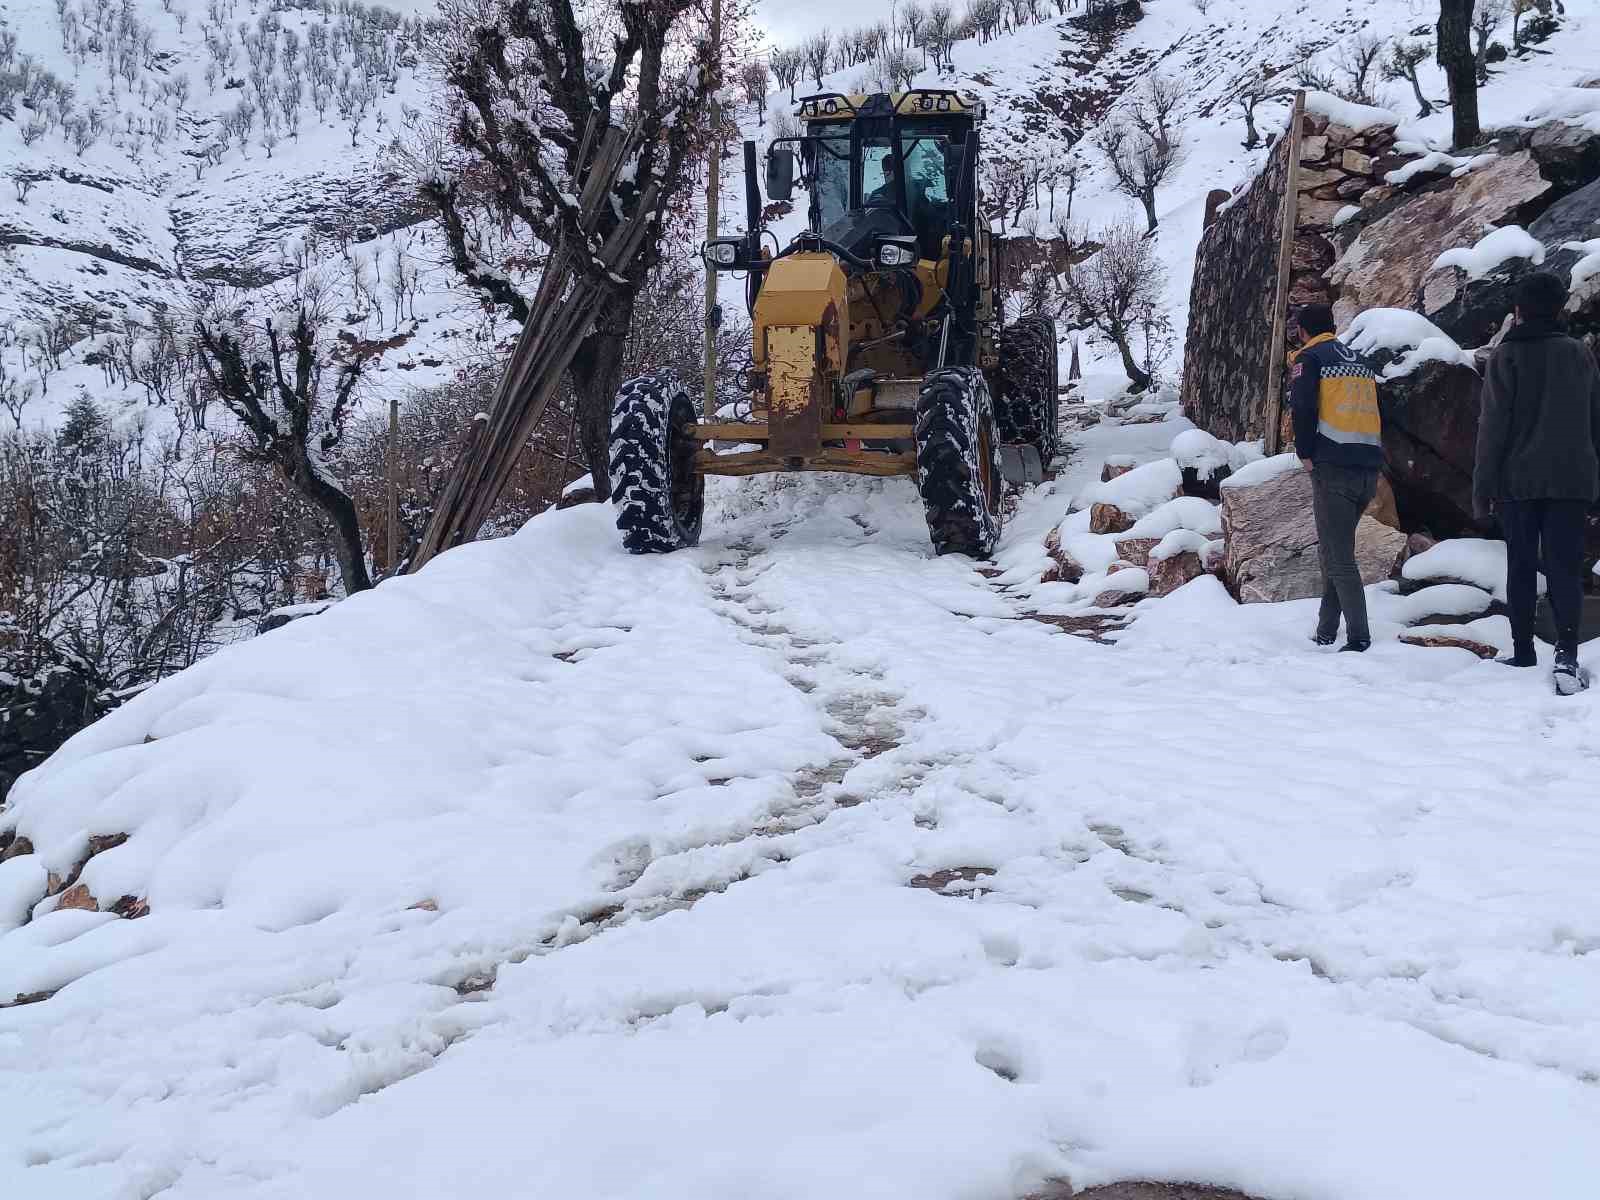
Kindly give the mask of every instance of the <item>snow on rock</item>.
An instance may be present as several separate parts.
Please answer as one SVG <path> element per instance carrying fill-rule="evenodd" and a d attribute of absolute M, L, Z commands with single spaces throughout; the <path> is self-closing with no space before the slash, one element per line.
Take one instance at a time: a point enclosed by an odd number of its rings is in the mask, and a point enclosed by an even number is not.
<path fill-rule="evenodd" d="M 1520 226 L 1510 225 L 1493 230 L 1482 238 L 1471 248 L 1456 248 L 1439 255 L 1433 264 L 1435 270 L 1451 267 L 1462 269 L 1469 279 L 1480 279 L 1512 259 L 1527 259 L 1535 266 L 1541 265 L 1545 258 L 1545 249 L 1542 243 Z"/>
<path fill-rule="evenodd" d="M 1222 530 L 1220 511 L 1217 505 L 1199 497 L 1181 496 L 1170 500 L 1149 512 L 1126 531 L 1126 537 L 1159 539 L 1176 530 L 1188 530 L 1203 534 L 1218 534 Z"/>
<path fill-rule="evenodd" d="M 1495 160 L 1496 155 L 1489 154 L 1459 157 L 1439 151 L 1432 151 L 1384 175 L 1385 182 L 1391 185 L 1402 186 L 1411 180 L 1415 175 L 1448 172 L 1452 178 L 1458 178 L 1471 172 L 1476 167 Z"/>
<path fill-rule="evenodd" d="M 1563 243 L 1563 249 L 1576 252 L 1581 256 L 1570 271 L 1570 288 L 1575 295 L 1582 296 L 1595 287 L 1600 286 L 1600 238 Z"/>
<path fill-rule="evenodd" d="M 1399 115 L 1388 109 L 1348 101 L 1326 92 L 1312 90 L 1305 94 L 1305 111 L 1327 117 L 1330 122 L 1359 132 L 1373 128 L 1397 126 L 1401 120 Z"/>
<path fill-rule="evenodd" d="M 1535 125 L 1554 120 L 1562 121 L 1600 132 L 1600 90 L 1592 87 L 1566 87 L 1551 89 L 1535 104 L 1527 110 L 1524 120 L 1527 125 Z"/>
<path fill-rule="evenodd" d="M 1297 457 L 1292 451 L 1273 456 L 1261 458 L 1247 465 L 1232 475 L 1221 485 L 1223 489 L 1232 489 L 1250 487 L 1265 483 L 1286 472 L 1301 469 Z"/>
<path fill-rule="evenodd" d="M 1333 219 L 1332 228 L 1338 228 L 1361 214 L 1364 210 L 1358 205 L 1345 205 L 1338 210 Z"/>
<path fill-rule="evenodd" d="M 1180 468 L 1194 470 L 1200 479 L 1209 480 L 1220 468 L 1244 465 L 1233 444 L 1221 440 L 1201 429 L 1196 428 L 1184 431 L 1174 438 L 1171 447 L 1172 456 Z"/>
<path fill-rule="evenodd" d="M 1400 599 L 1404 612 L 1395 614 L 1411 626 L 1426 623 L 1437 617 L 1475 617 L 1488 611 L 1494 599 L 1493 590 L 1466 583 L 1442 583 L 1424 587 Z"/>
<path fill-rule="evenodd" d="M 1163 537 L 1149 552 L 1148 558 L 1153 562 L 1158 562 L 1186 552 L 1192 552 L 1204 558 L 1215 541 L 1202 533 L 1188 528 L 1175 528 Z"/>
<path fill-rule="evenodd" d="M 1506 600 L 1506 547 L 1503 541 L 1477 538 L 1457 538 L 1441 541 L 1422 553 L 1408 558 L 1402 569 L 1402 578 L 1413 581 L 1461 581 L 1488 592 L 1501 601 Z"/>
<path fill-rule="evenodd" d="M 1175 459 L 1163 458 L 1137 467 L 1108 481 L 1093 483 L 1082 491 L 1074 501 L 1074 507 L 1083 508 L 1099 503 L 1111 505 L 1136 519 L 1176 496 L 1182 484 L 1182 473 Z"/>
<path fill-rule="evenodd" d="M 1382 369 L 1382 378 L 1391 379 L 1408 375 L 1425 362 L 1438 360 L 1474 368 L 1474 357 L 1420 313 L 1398 308 L 1372 308 L 1359 313 L 1351 322 L 1343 337 L 1351 349 L 1361 354 L 1372 354 L 1382 351 L 1405 352 Z"/>

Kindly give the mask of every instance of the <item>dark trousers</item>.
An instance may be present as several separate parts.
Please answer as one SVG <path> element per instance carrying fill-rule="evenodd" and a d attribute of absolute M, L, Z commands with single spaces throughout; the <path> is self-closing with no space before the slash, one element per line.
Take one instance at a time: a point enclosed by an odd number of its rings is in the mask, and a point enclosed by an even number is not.
<path fill-rule="evenodd" d="M 1498 501 L 1497 510 L 1507 544 L 1507 600 L 1515 647 L 1520 650 L 1533 648 L 1538 571 L 1542 569 L 1547 579 L 1549 599 L 1557 633 L 1557 648 L 1576 653 L 1582 601 L 1582 568 L 1584 525 L 1588 504 L 1579 500 L 1548 500 Z"/>
<path fill-rule="evenodd" d="M 1355 556 L 1355 533 L 1361 517 L 1375 495 L 1378 471 L 1318 462 L 1312 473 L 1314 515 L 1324 584 L 1317 630 L 1320 637 L 1330 639 L 1337 635 L 1341 614 L 1345 621 L 1347 639 L 1352 642 L 1370 642 L 1370 632 L 1362 582 Z"/>

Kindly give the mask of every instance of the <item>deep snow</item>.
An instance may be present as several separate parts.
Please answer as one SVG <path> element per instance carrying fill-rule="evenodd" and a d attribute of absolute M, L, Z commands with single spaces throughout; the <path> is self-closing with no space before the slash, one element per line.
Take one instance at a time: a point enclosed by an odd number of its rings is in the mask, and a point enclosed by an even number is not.
<path fill-rule="evenodd" d="M 716 487 L 716 517 L 699 549 L 652 559 L 622 554 L 605 505 L 559 512 L 200 664 L 111 714 L 20 784 L 8 814 L 54 871 L 70 866 L 90 834 L 131 833 L 82 875 L 96 897 L 147 896 L 152 913 L 136 921 L 50 908 L 0 939 L 0 995 L 62 988 L 46 1002 L 0 1010 L 0 1191 L 33 1198 L 519 1195 L 578 1197 L 1013 1197 L 1046 1179 L 1195 1178 L 1274 1197 L 1361 1200 L 1406 1196 L 1588 1198 L 1600 1167 L 1600 903 L 1591 884 L 1600 828 L 1592 787 L 1600 730 L 1593 696 L 1558 701 L 1530 674 L 1389 640 L 1427 602 L 1372 589 L 1376 650 L 1356 657 L 1311 648 L 1312 603 L 1237 608 L 1209 576 L 1140 609 L 1113 647 L 1028 619 L 1043 537 L 1111 455 L 1159 455 L 1187 423 L 1090 427 L 1061 478 L 1024 496 L 987 578 L 967 559 L 932 557 L 910 483 L 832 480 Z M 0 870 L 14 903 L 33 856 Z"/>

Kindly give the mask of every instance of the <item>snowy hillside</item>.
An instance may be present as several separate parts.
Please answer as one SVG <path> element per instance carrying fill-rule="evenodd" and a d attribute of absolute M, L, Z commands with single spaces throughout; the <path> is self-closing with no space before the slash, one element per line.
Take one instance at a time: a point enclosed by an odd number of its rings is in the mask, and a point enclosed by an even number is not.
<path fill-rule="evenodd" d="M 20 424 L 52 423 L 79 388 L 116 408 L 143 409 L 154 397 L 139 379 L 106 368 L 103 361 L 127 355 L 132 365 L 171 350 L 157 336 L 164 320 L 183 332 L 196 305 L 215 292 L 238 297 L 308 270 L 341 301 L 344 329 L 361 338 L 405 337 L 382 365 L 406 383 L 434 382 L 457 339 L 474 340 L 482 317 L 470 296 L 452 294 L 453 279 L 410 181 L 397 174 L 389 149 L 425 121 L 436 89 L 418 56 L 422 20 L 436 9 L 431 0 L 376 5 L 330 0 L 264 5 L 228 0 L 132 0 L 116 7 L 91 0 L 0 0 L 0 47 L 7 47 L 18 94 L 0 106 L 0 249 L 8 281 L 0 296 L 0 367 Z"/>
<path fill-rule="evenodd" d="M 1437 7 L 1417 0 L 1337 0 L 1321 3 L 1256 0 L 1196 5 L 1186 0 L 1146 0 L 1142 14 L 1105 45 L 1083 30 L 1080 11 L 981 41 L 969 38 L 952 44 L 952 69 L 922 71 L 918 84 L 968 88 L 988 101 L 990 116 L 982 131 L 987 157 L 1039 177 L 1018 209 L 994 225 L 1001 235 L 1050 238 L 1060 232 L 1090 237 L 1114 221 L 1144 222 L 1137 202 L 1121 194 L 1088 135 L 1097 123 L 1127 110 L 1152 74 L 1173 80 L 1184 94 L 1175 112 L 1185 153 L 1169 180 L 1157 192 L 1159 255 L 1167 280 L 1165 303 L 1176 337 L 1164 360 L 1169 381 L 1182 361 L 1181 335 L 1187 324 L 1189 288 L 1209 192 L 1232 189 L 1259 169 L 1265 149 L 1246 150 L 1244 114 L 1234 98 L 1242 80 L 1265 79 L 1279 92 L 1293 92 L 1304 64 L 1333 83 L 1344 84 L 1343 61 L 1355 41 L 1424 35 L 1430 43 Z M 1600 2 L 1580 0 L 1565 5 L 1561 29 L 1545 43 L 1494 65 L 1479 98 L 1485 130 L 1518 126 L 1559 87 L 1570 86 L 1600 70 Z M 1384 81 L 1375 65 L 1367 82 L 1374 98 L 1405 117 L 1404 139 L 1419 147 L 1448 149 L 1450 127 L 1443 74 L 1429 57 L 1418 66 L 1419 85 L 1439 111 L 1419 121 L 1409 82 Z M 726 230 L 742 221 L 742 173 L 734 159 L 722 209 Z M 871 68 L 854 67 L 824 76 L 822 90 L 856 91 L 876 78 Z M 1254 117 L 1263 137 L 1285 127 L 1288 97 L 1262 102 Z M 1089 371 L 1118 373 L 1113 352 L 1086 346 Z M 746 119 L 743 135 L 762 140 L 771 130 Z M 788 92 L 780 89 L 768 103 L 775 113 L 787 104 Z M 1492 37 L 1510 44 L 1509 16 Z M 800 81 L 799 94 L 817 90 L 809 76 Z M 779 233 L 799 228 L 797 213 Z"/>

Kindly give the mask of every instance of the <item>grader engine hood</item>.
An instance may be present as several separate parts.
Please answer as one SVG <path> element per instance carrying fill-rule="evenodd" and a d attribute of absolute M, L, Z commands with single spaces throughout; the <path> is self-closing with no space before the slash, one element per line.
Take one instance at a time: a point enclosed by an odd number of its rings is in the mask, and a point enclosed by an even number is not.
<path fill-rule="evenodd" d="M 755 365 L 765 372 L 771 453 L 783 459 L 809 459 L 821 453 L 823 423 L 832 417 L 833 386 L 844 370 L 849 348 L 848 280 L 836 259 L 826 252 L 803 252 L 777 259 L 768 270 L 753 312 Z"/>

